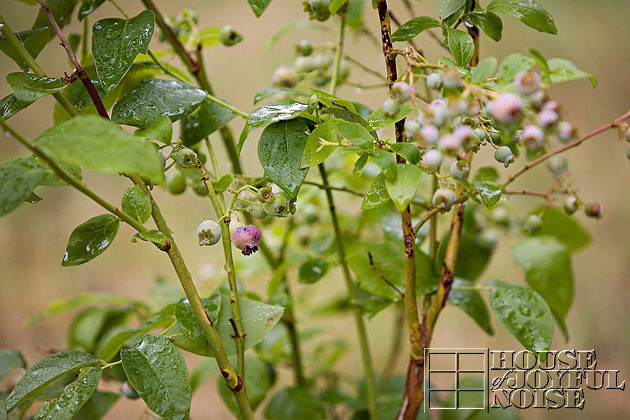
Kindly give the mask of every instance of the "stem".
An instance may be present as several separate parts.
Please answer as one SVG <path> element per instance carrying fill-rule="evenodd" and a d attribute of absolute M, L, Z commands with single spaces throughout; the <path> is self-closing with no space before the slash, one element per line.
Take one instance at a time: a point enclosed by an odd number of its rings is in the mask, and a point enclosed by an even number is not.
<path fill-rule="evenodd" d="M 66 171 L 35 144 L 29 141 L 1 118 L 0 119 L 0 126 L 5 131 L 11 134 L 15 139 L 32 152 L 43 160 L 54 171 L 55 175 L 82 193 L 90 198 L 106 210 L 139 232 L 142 232 L 147 230 L 143 225 L 134 218 L 112 205 Z"/>
<path fill-rule="evenodd" d="M 89 51 L 88 44 L 89 25 L 89 21 L 88 16 L 85 16 L 83 21 L 83 25 L 82 46 L 81 53 L 82 59 L 85 59 Z"/>
<path fill-rule="evenodd" d="M 108 114 L 97 91 L 89 77 L 69 45 L 67 41 L 50 10 L 42 0 L 37 0 L 43 10 L 47 16 L 52 26 L 60 40 L 62 45 L 75 68 L 77 75 L 85 87 L 99 115 L 105 119 L 109 119 Z"/>
<path fill-rule="evenodd" d="M 152 195 L 146 186 L 140 179 L 136 178 L 134 182 L 141 187 L 151 200 L 152 208 L 152 217 L 158 229 L 166 235 L 172 244 L 171 248 L 167 253 L 195 316 L 216 360 L 222 375 L 235 398 L 242 418 L 248 420 L 254 420 L 254 416 L 249 403 L 243 380 L 233 368 L 226 354 L 219 336 L 208 316 L 202 303 L 190 273 L 173 237 L 173 235 Z"/>
<path fill-rule="evenodd" d="M 508 177 L 508 178 L 502 185 L 503 189 L 510 184 L 517 178 L 527 171 L 552 157 L 553 156 L 561 153 L 578 146 L 588 139 L 608 129 L 615 127 L 624 121 L 630 118 L 630 110 L 628 112 L 608 123 L 577 139 L 553 151 L 549 152 L 530 162 L 525 165 L 516 172 Z"/>
<path fill-rule="evenodd" d="M 35 60 L 26 49 L 22 43 L 16 36 L 2 15 L 0 15 L 0 31 L 5 37 L 10 46 L 13 48 L 35 74 L 42 77 L 47 77 L 47 76 L 41 67 L 37 64 Z M 61 92 L 57 92 L 52 94 L 52 95 L 57 101 L 66 111 L 70 116 L 74 117 L 80 115 L 80 113 Z"/>
<path fill-rule="evenodd" d="M 438 217 L 432 217 L 430 224 L 430 256 L 434 259 L 436 258 L 438 249 L 437 231 L 438 227 Z M 438 188 L 438 179 L 436 175 L 433 175 L 432 186 L 432 197 Z M 415 230 L 417 234 L 419 228 Z"/>
<path fill-rule="evenodd" d="M 334 60 L 333 65 L 333 71 L 331 81 L 330 89 L 332 95 L 335 95 L 339 77 L 339 71 L 340 63 L 342 55 L 346 22 L 345 15 L 341 15 L 340 27 L 338 35 L 338 40 L 336 48 Z"/>

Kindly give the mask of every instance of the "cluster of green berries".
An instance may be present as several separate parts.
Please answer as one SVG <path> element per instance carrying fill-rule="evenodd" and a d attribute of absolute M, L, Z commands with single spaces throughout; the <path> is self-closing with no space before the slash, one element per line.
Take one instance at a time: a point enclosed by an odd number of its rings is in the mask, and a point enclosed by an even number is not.
<path fill-rule="evenodd" d="M 315 85 L 321 87 L 330 81 L 332 76 L 334 52 L 330 47 L 326 46 L 319 48 L 316 50 L 308 40 L 301 40 L 295 47 L 296 56 L 293 65 L 280 65 L 272 75 L 271 80 L 272 84 L 276 86 L 287 87 L 293 87 L 307 79 Z M 339 67 L 338 81 L 343 81 L 347 79 L 350 73 L 350 68 L 348 62 L 342 58 Z"/>
<path fill-rule="evenodd" d="M 257 194 L 247 191 L 242 192 L 239 197 L 240 199 L 237 204 L 240 210 L 245 211 L 255 218 L 261 219 L 269 216 L 282 218 L 286 217 L 290 214 L 295 214 L 296 210 L 295 202 L 287 194 L 274 184 L 271 186 L 260 188 Z"/>
<path fill-rule="evenodd" d="M 199 162 L 205 163 L 206 156 L 201 153 L 185 147 L 181 147 L 171 155 L 174 160 L 176 165 L 180 170 L 172 172 L 166 175 L 165 180 L 165 187 L 171 194 L 178 195 L 184 193 L 186 190 L 188 185 L 186 176 L 181 171 L 189 170 L 195 168 Z M 203 197 L 209 193 L 206 185 L 203 181 L 199 180 L 192 183 L 192 188 L 195 193 Z"/>

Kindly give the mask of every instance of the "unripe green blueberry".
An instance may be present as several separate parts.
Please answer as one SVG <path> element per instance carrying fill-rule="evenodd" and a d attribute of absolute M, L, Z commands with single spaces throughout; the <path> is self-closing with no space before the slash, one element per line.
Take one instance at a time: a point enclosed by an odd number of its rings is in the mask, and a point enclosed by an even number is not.
<path fill-rule="evenodd" d="M 196 231 L 197 236 L 198 240 L 200 246 L 210 246 L 216 244 L 220 240 L 221 236 L 221 228 L 218 223 L 212 220 L 203 220 L 199 225 Z"/>
<path fill-rule="evenodd" d="M 391 92 L 392 97 L 399 103 L 403 103 L 407 101 L 411 98 L 412 90 L 411 86 L 405 82 L 397 82 L 392 85 Z"/>
<path fill-rule="evenodd" d="M 198 181 L 192 185 L 192 188 L 196 195 L 201 196 L 206 196 L 210 193 L 209 192 L 207 185 L 203 182 L 202 181 Z"/>
<path fill-rule="evenodd" d="M 404 128 L 405 136 L 409 139 L 417 139 L 419 135 L 420 131 L 420 125 L 417 121 L 413 120 L 406 120 L 405 123 L 405 130 Z"/>
<path fill-rule="evenodd" d="M 495 150 L 494 156 L 497 161 L 504 164 L 505 168 L 506 167 L 510 166 L 508 165 L 514 162 L 514 156 L 512 150 L 507 146 L 502 146 Z"/>
<path fill-rule="evenodd" d="M 297 44 L 295 48 L 297 54 L 303 56 L 307 56 L 311 55 L 313 51 L 313 47 L 310 42 L 309 40 L 303 39 Z"/>
<path fill-rule="evenodd" d="M 527 70 L 521 72 L 517 74 L 514 80 L 515 85 L 517 90 L 523 95 L 527 95 L 531 94 L 535 92 L 539 89 L 541 80 L 537 72 L 533 70 Z"/>
<path fill-rule="evenodd" d="M 387 98 L 384 102 L 382 107 L 383 111 L 386 116 L 391 117 L 395 116 L 400 110 L 400 104 L 395 100 L 391 98 Z"/>
<path fill-rule="evenodd" d="M 303 3 L 304 7 L 304 11 L 309 14 L 310 19 L 317 20 L 322 22 L 327 20 L 330 16 L 329 5 L 331 0 L 308 0 Z"/>
<path fill-rule="evenodd" d="M 558 124 L 558 137 L 562 142 L 566 143 L 570 141 L 577 136 L 577 131 L 575 127 L 571 123 L 563 121 Z"/>
<path fill-rule="evenodd" d="M 462 139 L 453 134 L 446 134 L 441 137 L 438 143 L 439 149 L 443 152 L 450 155 L 456 155 L 460 150 L 462 146 Z"/>
<path fill-rule="evenodd" d="M 295 70 L 299 73 L 307 73 L 313 71 L 315 67 L 313 65 L 313 61 L 311 57 L 305 56 L 300 56 L 296 58 L 294 62 L 294 66 Z"/>
<path fill-rule="evenodd" d="M 176 163 L 179 167 L 184 168 L 191 168 L 197 166 L 197 154 L 193 150 L 186 148 L 182 148 L 176 152 L 175 157 Z"/>
<path fill-rule="evenodd" d="M 331 56 L 327 54 L 319 53 L 313 57 L 313 66 L 318 69 L 327 70 L 332 63 L 332 58 Z"/>
<path fill-rule="evenodd" d="M 442 155 L 440 151 L 435 149 L 429 149 L 424 152 L 422 156 L 421 162 L 422 166 L 432 171 L 438 171 L 442 162 Z"/>
<path fill-rule="evenodd" d="M 489 110 L 493 116 L 498 122 L 505 123 L 513 123 L 519 121 L 523 116 L 523 104 L 521 99 L 516 95 L 512 93 L 504 93 L 489 103 Z"/>
<path fill-rule="evenodd" d="M 533 215 L 528 216 L 524 224 L 525 229 L 529 232 L 532 233 L 538 231 L 542 226 L 542 222 L 541 218 L 537 215 L 535 214 L 531 214 Z"/>
<path fill-rule="evenodd" d="M 548 168 L 552 173 L 555 178 L 560 178 L 568 173 L 568 164 L 566 158 L 560 155 L 554 155 L 549 161 L 547 165 Z"/>
<path fill-rule="evenodd" d="M 301 212 L 304 216 L 307 223 L 311 224 L 317 222 L 319 219 L 319 210 L 317 206 L 313 204 L 307 204 L 303 209 Z"/>
<path fill-rule="evenodd" d="M 181 194 L 185 192 L 187 186 L 186 179 L 184 175 L 178 171 L 179 172 L 174 172 L 166 175 L 165 182 L 167 190 L 172 194 L 177 195 Z"/>
<path fill-rule="evenodd" d="M 140 396 L 137 392 L 129 382 L 130 381 L 126 381 L 122 383 L 121 388 L 120 390 L 122 395 L 127 398 L 130 399 L 134 400 L 140 398 Z"/>
<path fill-rule="evenodd" d="M 478 146 L 480 142 L 478 138 L 474 133 L 473 129 L 469 125 L 464 125 L 456 128 L 453 132 L 454 136 L 460 139 L 461 144 L 465 151 L 470 151 L 478 149 Z"/>
<path fill-rule="evenodd" d="M 459 87 L 461 83 L 461 76 L 458 70 L 453 68 L 449 68 L 443 73 L 442 80 L 443 86 L 446 88 L 453 89 Z"/>
<path fill-rule="evenodd" d="M 350 73 L 350 66 L 347 60 L 343 59 L 342 59 L 339 64 L 339 72 L 338 76 L 341 81 L 345 80 L 349 77 Z"/>
<path fill-rule="evenodd" d="M 233 235 L 232 240 L 234 244 L 237 248 L 241 249 L 243 255 L 247 256 L 254 253 L 258 250 L 258 244 L 260 241 L 262 234 L 258 227 L 254 225 L 248 225 L 246 226 L 241 226 L 236 229 Z"/>
<path fill-rule="evenodd" d="M 442 78 L 440 74 L 438 73 L 432 73 L 427 76 L 426 84 L 427 83 L 427 88 L 436 90 L 441 88 L 442 84 Z"/>
<path fill-rule="evenodd" d="M 547 92 L 540 90 L 539 90 L 528 96 L 529 102 L 533 109 L 537 110 L 535 111 L 540 111 L 542 107 L 548 100 Z"/>
<path fill-rule="evenodd" d="M 241 34 L 236 31 L 234 27 L 230 25 L 225 25 L 227 26 L 223 26 L 219 32 L 219 39 L 222 44 L 226 46 L 232 46 L 237 44 L 243 40 Z"/>
<path fill-rule="evenodd" d="M 474 136 L 475 134 L 479 139 L 481 143 L 482 143 L 488 140 L 490 138 L 489 137 L 486 131 L 482 128 L 478 128 L 480 127 L 473 129 Z"/>
<path fill-rule="evenodd" d="M 528 125 L 521 131 L 519 136 L 521 141 L 527 150 L 531 152 L 536 152 L 540 150 L 544 145 L 545 139 L 545 135 L 542 129 L 535 125 Z"/>
<path fill-rule="evenodd" d="M 447 108 L 447 104 L 446 100 L 442 99 L 434 99 L 427 108 L 427 112 L 431 115 L 433 123 L 435 126 L 439 127 L 443 126 L 447 118 L 448 114 Z"/>
<path fill-rule="evenodd" d="M 484 229 L 477 237 L 477 241 L 480 246 L 486 249 L 491 250 L 495 248 L 498 242 L 499 236 L 496 230 L 492 229 Z"/>
<path fill-rule="evenodd" d="M 296 72 L 294 68 L 290 66 L 284 65 L 280 65 L 271 76 L 271 83 L 276 86 L 289 87 L 293 87 L 296 83 L 297 79 L 296 76 Z"/>
<path fill-rule="evenodd" d="M 264 209 L 266 213 L 270 216 L 277 217 L 287 217 L 290 211 L 290 200 L 286 193 L 280 193 L 274 194 L 272 199 L 264 204 Z"/>
<path fill-rule="evenodd" d="M 491 131 L 490 134 L 490 138 L 492 143 L 496 145 L 497 145 L 501 144 L 502 140 L 501 135 L 499 132 L 495 131 Z"/>
<path fill-rule="evenodd" d="M 325 85 L 331 80 L 330 76 L 326 75 L 319 75 L 315 77 L 312 80 L 313 85 L 318 86 L 316 87 L 321 87 Z"/>
<path fill-rule="evenodd" d="M 432 201 L 433 206 L 440 210 L 441 212 L 445 212 L 450 210 L 455 201 L 455 194 L 451 189 L 447 188 L 438 188 L 435 192 L 433 196 Z"/>
<path fill-rule="evenodd" d="M 450 170 L 450 175 L 457 179 L 466 179 L 468 176 L 470 171 L 470 167 L 467 161 L 462 159 L 454 161 L 451 165 Z"/>
<path fill-rule="evenodd" d="M 439 130 L 435 126 L 431 125 L 424 125 L 420 130 L 420 138 L 430 145 L 436 144 L 439 138 Z"/>
<path fill-rule="evenodd" d="M 599 219 L 604 215 L 604 207 L 599 204 L 600 203 L 594 202 L 590 202 L 584 207 L 584 211 L 587 216 L 590 217 L 594 218 Z"/>
<path fill-rule="evenodd" d="M 578 199 L 574 196 L 570 196 L 568 197 L 567 197 L 563 205 L 563 207 L 566 213 L 570 215 L 574 214 L 578 209 L 580 204 Z"/>
<path fill-rule="evenodd" d="M 490 216 L 491 219 L 495 224 L 503 226 L 507 226 L 509 221 L 509 215 L 508 211 L 505 207 L 499 206 L 501 207 L 496 207 L 491 211 Z"/>

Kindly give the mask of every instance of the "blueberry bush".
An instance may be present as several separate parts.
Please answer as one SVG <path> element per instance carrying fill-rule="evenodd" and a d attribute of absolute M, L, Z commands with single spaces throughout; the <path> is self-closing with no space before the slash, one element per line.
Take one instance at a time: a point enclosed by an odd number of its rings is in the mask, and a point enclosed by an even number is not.
<path fill-rule="evenodd" d="M 121 222 L 136 231 L 129 240 L 155 249 L 155 258 L 168 258 L 185 297 L 139 300 L 120 295 L 93 293 L 70 296 L 26 321 L 31 324 L 67 311 L 76 312 L 68 330 L 68 350 L 55 352 L 29 366 L 18 349 L 0 350 L 0 378 L 21 367 L 21 379 L 0 396 L 0 420 L 34 414 L 35 419 L 101 419 L 119 398 L 142 399 L 153 415 L 176 420 L 189 417 L 192 393 L 215 372 L 220 398 L 239 419 L 416 419 L 423 415 L 424 348 L 429 347 L 436 321 L 448 302 L 472 318 L 485 333 L 494 334 L 491 314 L 526 348 L 543 356 L 550 348 L 555 325 L 567 336 L 565 319 L 574 298 L 571 254 L 589 243 L 589 235 L 580 225 L 578 211 L 591 218 L 603 217 L 604 206 L 578 194 L 562 153 L 609 129 L 618 129 L 620 138 L 630 141 L 629 112 L 590 132 L 579 134 L 548 91 L 555 84 L 594 77 L 566 58 L 547 58 L 533 48 L 498 58 L 481 56 L 480 32 L 498 43 L 505 22 L 553 35 L 557 32 L 552 16 L 534 0 L 437 0 L 439 16 L 423 16 L 416 1 L 403 0 L 399 10 L 390 10 L 386 0 L 311 0 L 285 3 L 302 8 L 309 19 L 282 30 L 271 42 L 304 25 L 334 28 L 330 41 L 319 46 L 296 38 L 295 62 L 278 67 L 254 98 L 254 110 L 243 111 L 215 94 L 201 53 L 218 46 L 238 48 L 243 36 L 233 26 L 209 27 L 187 8 L 176 16 L 164 15 L 153 0 L 141 0 L 145 10 L 135 16 L 127 15 L 124 2 L 97 0 L 22 0 L 33 5 L 34 24 L 21 32 L 0 15 L 0 49 L 16 68 L 5 77 L 12 93 L 0 100 L 0 121 L 6 140 L 20 142 L 25 155 L 0 162 L 0 217 L 40 198 L 37 189 L 71 187 L 102 207 L 102 213 L 80 223 L 70 234 L 61 264 L 74 270 L 105 252 L 117 236 Z M 193 241 L 224 257 L 223 285 L 211 293 L 200 293 L 158 203 L 164 194 L 180 195 L 189 189 L 208 199 L 212 211 L 195 232 L 178 232 L 177 241 Z M 353 317 L 356 336 L 328 337 L 312 350 L 308 331 L 301 329 L 291 288 L 293 272 L 304 286 L 328 276 L 343 284 L 348 294 L 341 300 L 330 298 L 321 311 Z M 515 264 L 524 270 L 527 286 L 482 278 L 498 241 L 507 235 L 518 238 L 513 254 Z M 35 138 L 26 138 L 11 125 L 10 118 L 49 94 L 54 97 L 53 125 Z M 366 321 L 384 310 L 397 313 L 390 358 L 373 360 Z M 343 45 L 348 33 L 368 38 L 382 57 L 383 68 L 375 69 L 353 58 Z M 112 182 L 127 183 L 119 203 L 109 202 L 83 181 L 82 171 L 111 174 Z M 260 253 L 266 265 L 254 268 L 268 286 L 265 297 L 249 291 L 234 261 Z M 349 386 L 335 367 L 349 340 L 357 340 L 363 371 Z M 383 104 L 365 104 L 337 96 L 338 86 L 382 89 Z M 512 182 L 546 163 L 552 180 L 538 190 L 514 190 Z M 61 43 L 69 59 L 67 68 L 43 69 L 36 61 L 42 49 Z M 244 143 L 256 143 L 262 172 L 250 177 L 243 173 L 240 153 Z M 531 198 L 533 205 L 524 216 L 505 204 L 515 195 Z M 441 45 L 444 57 L 428 57 L 423 53 L 418 36 Z M 252 12 L 262 20 L 270 0 L 248 0 Z M 357 85 L 350 72 L 373 74 L 375 86 Z M 94 22 L 91 14 L 106 3 L 116 15 Z M 278 369 L 291 369 L 292 382 L 274 387 Z M 208 359 L 189 371 L 185 353 L 202 355 Z M 408 359 L 407 376 L 391 371 L 398 357 Z M 83 22 L 83 33 L 63 33 L 72 18 Z M 493 165 L 475 165 L 479 153 L 495 157 Z M 119 393 L 98 389 L 103 382 L 119 382 Z M 228 160 L 218 160 L 215 148 L 224 148 Z"/>

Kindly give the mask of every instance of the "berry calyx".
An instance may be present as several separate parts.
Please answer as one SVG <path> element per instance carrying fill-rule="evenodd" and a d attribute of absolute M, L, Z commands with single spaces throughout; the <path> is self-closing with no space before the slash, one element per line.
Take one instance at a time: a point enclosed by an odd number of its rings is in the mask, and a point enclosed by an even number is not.
<path fill-rule="evenodd" d="M 192 150 L 187 148 L 183 148 L 176 152 L 175 157 L 176 162 L 179 167 L 184 168 L 191 168 L 197 166 L 197 154 Z"/>
<path fill-rule="evenodd" d="M 241 34 L 236 31 L 234 27 L 230 25 L 225 25 L 227 26 L 223 26 L 219 32 L 219 39 L 222 44 L 226 46 L 233 46 L 241 42 L 243 38 Z"/>
<path fill-rule="evenodd" d="M 539 89 L 541 80 L 537 72 L 531 70 L 527 70 L 519 73 L 515 76 L 514 82 L 516 89 L 522 94 L 527 95 L 531 94 L 535 92 Z"/>
<path fill-rule="evenodd" d="M 221 236 L 221 229 L 218 223 L 212 220 L 203 220 L 199 225 L 196 231 L 197 236 L 198 240 L 200 246 L 210 246 L 216 244 L 220 240 Z"/>
<path fill-rule="evenodd" d="M 468 177 L 470 170 L 470 166 L 466 160 L 460 160 L 462 159 L 454 161 L 451 165 L 450 170 L 450 175 L 457 179 L 465 179 Z"/>
<path fill-rule="evenodd" d="M 260 241 L 262 234 L 258 227 L 254 225 L 247 225 L 245 226 L 241 226 L 236 229 L 233 235 L 232 240 L 234 244 L 237 248 L 241 249 L 243 255 L 247 256 L 250 255 L 258 250 L 258 244 Z"/>

